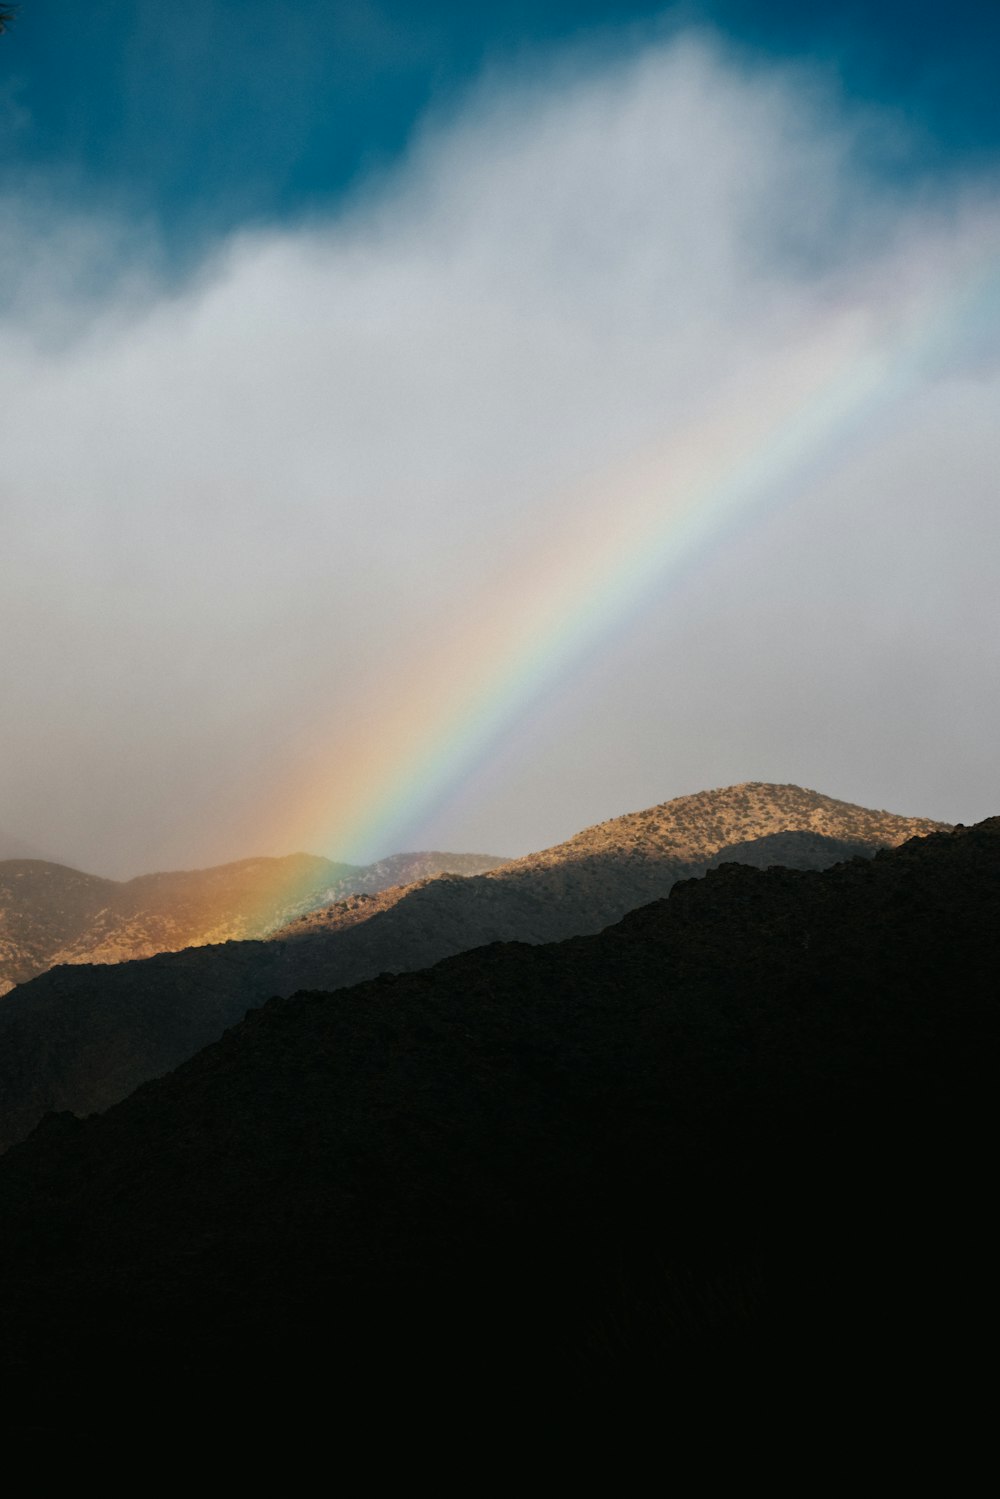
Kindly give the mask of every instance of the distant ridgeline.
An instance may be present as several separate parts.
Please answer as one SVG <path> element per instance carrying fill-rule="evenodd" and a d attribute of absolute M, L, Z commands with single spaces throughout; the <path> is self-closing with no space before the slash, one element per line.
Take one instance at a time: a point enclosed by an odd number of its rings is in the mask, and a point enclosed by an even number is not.
<path fill-rule="evenodd" d="M 1000 967 L 1000 818 L 813 872 L 723 864 L 597 934 L 546 945 L 492 944 L 421 971 L 265 1004 L 196 1057 L 99 1118 L 52 1117 L 0 1162 L 0 1366 L 26 1398 L 79 1417 L 91 1389 L 102 1411 L 178 1389 L 207 1400 L 214 1421 L 227 1400 L 272 1419 L 355 1392 L 382 1415 L 390 1388 L 409 1410 L 432 1403 L 435 1434 L 457 1391 L 506 1399 L 542 1382 L 546 1421 L 557 1393 L 580 1383 L 655 1397 L 673 1384 L 693 1387 L 715 1416 L 719 1379 L 737 1369 L 744 1402 L 762 1385 L 779 1435 L 786 1417 L 772 1374 L 839 1405 L 875 1377 L 879 1418 L 907 1381 L 982 1382 L 981 1350 L 995 1338 L 996 977 Z M 586 858 L 645 859 L 639 830 L 698 834 L 690 803 L 608 825 L 571 842 Z M 139 981 L 180 958 L 108 970 L 109 977 L 133 973 L 132 1004 L 155 1009 L 172 992 Z M 533 877 L 525 862 L 485 879 L 436 881 L 444 891 L 502 889 Z M 729 832 L 720 802 L 750 810 L 785 789 L 752 788 L 701 800 Z M 575 899 L 570 858 L 536 863 Z M 389 918 L 436 886 L 426 885 L 342 938 Z M 837 804 L 789 791 L 832 827 Z M 844 809 L 844 828 L 889 826 L 873 814 Z M 202 982 L 201 953 L 184 955 L 191 984 Z M 313 941 L 285 943 L 286 958 Z"/>
<path fill-rule="evenodd" d="M 115 963 L 206 944 L 263 937 L 304 912 L 356 892 L 371 891 L 445 871 L 476 873 L 502 864 L 500 857 L 431 852 L 396 855 L 372 866 L 356 867 L 302 854 L 279 858 L 249 859 L 207 869 L 146 875 L 126 882 L 110 881 L 55 863 L 14 855 L 0 862 L 0 994 L 58 964 Z"/>
<path fill-rule="evenodd" d="M 461 870 L 500 862 L 475 856 L 408 855 L 347 875 L 318 859 L 256 860 L 189 875 L 155 875 L 120 886 L 50 865 L 6 865 L 0 871 L 26 897 L 15 907 L 8 892 L 0 902 L 20 920 L 20 962 L 73 958 L 72 963 L 20 984 L 0 1004 L 0 1149 L 24 1136 L 48 1110 L 86 1113 L 106 1109 L 146 1080 L 179 1065 L 266 999 L 312 988 L 339 989 L 382 974 L 416 970 L 457 953 L 497 941 L 543 943 L 598 931 L 634 908 L 666 895 L 677 880 L 691 878 L 726 860 L 815 870 L 935 830 L 936 823 L 858 808 L 796 787 L 754 783 L 685 797 L 587 829 L 566 843 L 480 874 L 430 875 L 428 865 Z M 189 941 L 212 944 L 125 963 L 130 942 L 146 951 L 183 946 L 185 932 Z M 393 877 L 412 880 L 426 870 L 429 876 L 381 890 L 378 884 Z M 117 900 L 133 902 L 125 918 Z"/>

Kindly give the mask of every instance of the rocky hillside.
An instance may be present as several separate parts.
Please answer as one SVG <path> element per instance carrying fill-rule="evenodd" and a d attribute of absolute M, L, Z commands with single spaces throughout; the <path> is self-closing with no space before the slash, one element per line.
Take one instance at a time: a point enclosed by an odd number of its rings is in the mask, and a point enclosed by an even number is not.
<path fill-rule="evenodd" d="M 352 897 L 291 923 L 266 942 L 230 942 L 108 967 L 63 966 L 18 987 L 0 1005 L 0 1148 L 22 1137 L 47 1110 L 70 1110 L 83 1114 L 109 1107 L 145 1080 L 176 1066 L 265 999 L 305 988 L 338 989 L 384 973 L 414 971 L 454 954 L 494 941 L 546 942 L 600 930 L 631 909 L 667 894 L 676 880 L 704 873 L 709 864 L 730 857 L 724 840 L 730 833 L 745 863 L 785 862 L 813 869 L 932 829 L 932 823 L 855 808 L 795 787 L 733 787 L 684 799 L 587 830 L 565 844 L 474 877 L 442 876 L 385 892 Z M 759 815 L 763 844 L 745 840 L 749 815 Z M 818 820 L 839 837 L 816 831 Z"/>
<path fill-rule="evenodd" d="M 382 890 L 373 901 L 352 901 L 318 909 L 276 936 L 291 938 L 337 929 L 383 913 L 405 899 L 425 910 L 440 901 L 446 925 L 459 918 L 477 931 L 467 947 L 495 940 L 546 941 L 597 930 L 644 902 L 665 895 L 676 878 L 702 872 L 725 857 L 753 864 L 784 863 L 797 868 L 816 868 L 942 829 L 941 823 L 858 807 L 795 786 L 749 783 L 684 797 L 587 828 L 563 844 L 520 858 L 460 887 L 438 882 L 430 895 L 423 888 Z M 428 963 L 446 954 L 442 951 L 425 956 Z"/>
<path fill-rule="evenodd" d="M 396 854 L 355 870 L 348 876 L 333 884 L 328 894 L 328 901 L 332 903 L 353 895 L 376 892 L 407 885 L 443 874 L 471 876 L 487 872 L 506 865 L 509 861 L 501 857 L 476 854 L 459 854 L 437 851 Z"/>
<path fill-rule="evenodd" d="M 648 1395 L 670 1374 L 690 1380 L 702 1355 L 712 1384 L 737 1356 L 760 1378 L 765 1355 L 808 1382 L 821 1372 L 846 1389 L 872 1364 L 884 1391 L 910 1366 L 958 1370 L 981 1349 L 995 1275 L 992 1218 L 997 973 L 1000 969 L 1000 818 L 815 873 L 724 865 L 598 935 L 546 946 L 496 945 L 453 958 L 431 970 L 267 1004 L 189 1063 L 98 1119 L 52 1118 L 0 1163 L 0 1353 L 22 1388 L 50 1390 L 60 1369 L 76 1405 L 84 1367 L 106 1407 L 136 1374 L 184 1385 L 203 1376 L 216 1400 L 252 1398 L 270 1369 L 293 1405 L 316 1376 L 315 1349 L 332 1349 L 321 1398 L 340 1389 L 430 1391 L 440 1412 L 452 1387 L 524 1392 L 524 1381 L 601 1380 Z"/>
<path fill-rule="evenodd" d="M 674 856 L 689 862 L 708 862 L 724 848 L 792 830 L 810 832 L 875 848 L 893 846 L 909 838 L 941 830 L 945 825 L 923 818 L 907 817 L 857 806 L 793 785 L 750 782 L 681 797 L 648 809 L 618 817 L 586 829 L 563 844 L 517 861 L 525 870 L 581 862 L 608 852 L 620 859 L 635 855 L 645 861 Z"/>
<path fill-rule="evenodd" d="M 6 990 L 56 965 L 72 963 L 113 963 L 202 944 L 262 936 L 338 890 L 353 868 L 304 854 L 280 859 L 250 859 L 208 869 L 154 874 L 123 882 L 102 879 L 65 866 L 34 860 L 11 860 L 0 863 L 0 984 Z"/>
<path fill-rule="evenodd" d="M 40 860 L 12 859 L 0 863 L 0 995 L 57 964 L 116 963 L 196 946 L 263 937 L 319 904 L 328 904 L 354 891 L 372 891 L 446 871 L 476 873 L 496 867 L 504 861 L 488 856 L 428 852 L 397 855 L 370 866 L 350 866 L 307 855 L 250 859 L 208 869 L 151 874 L 120 883 Z"/>

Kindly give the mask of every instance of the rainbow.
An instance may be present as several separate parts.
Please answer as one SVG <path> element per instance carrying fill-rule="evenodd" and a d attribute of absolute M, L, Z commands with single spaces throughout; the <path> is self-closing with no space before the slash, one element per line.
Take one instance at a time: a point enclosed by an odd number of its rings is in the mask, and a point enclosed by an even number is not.
<path fill-rule="evenodd" d="M 409 651 L 406 677 L 383 685 L 352 713 L 352 741 L 333 749 L 311 776 L 306 795 L 296 790 L 280 813 L 286 846 L 289 827 L 307 847 L 356 861 L 394 848 L 488 759 L 500 736 L 668 582 L 756 512 L 789 501 L 807 477 L 863 439 L 874 415 L 936 369 L 997 310 L 1000 258 L 980 251 L 976 259 L 950 274 L 946 293 L 933 275 L 910 277 L 917 285 L 852 306 L 833 307 L 781 351 L 716 394 L 711 411 L 652 453 L 572 499 L 573 528 L 543 542 L 532 537 L 531 560 L 504 578 L 472 614 Z"/>

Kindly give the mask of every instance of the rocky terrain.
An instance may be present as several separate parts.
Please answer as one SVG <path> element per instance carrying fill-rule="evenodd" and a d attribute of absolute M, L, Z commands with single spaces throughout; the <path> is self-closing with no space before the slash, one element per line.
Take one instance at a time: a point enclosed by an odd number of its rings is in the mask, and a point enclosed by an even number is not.
<path fill-rule="evenodd" d="M 327 893 L 327 903 L 332 903 L 356 894 L 379 892 L 389 888 L 404 886 L 443 874 L 473 876 L 502 867 L 510 861 L 501 857 L 476 854 L 459 854 L 436 851 L 396 854 L 354 870 L 351 874 L 332 884 Z"/>
<path fill-rule="evenodd" d="M 107 880 L 64 866 L 37 860 L 10 860 L 0 863 L 0 984 L 8 989 L 56 965 L 70 963 L 112 963 L 207 943 L 260 936 L 328 896 L 351 872 L 351 867 L 302 854 L 282 859 L 250 859 L 208 869 L 147 875 L 125 882 Z"/>
<path fill-rule="evenodd" d="M 76 1412 L 91 1385 L 103 1410 L 133 1389 L 149 1403 L 157 1383 L 239 1403 L 312 1398 L 321 1409 L 350 1389 L 379 1404 L 397 1379 L 411 1404 L 422 1391 L 444 1421 L 457 1387 L 508 1399 L 512 1390 L 602 1385 L 654 1396 L 672 1379 L 713 1381 L 741 1358 L 756 1381 L 770 1365 L 849 1390 L 872 1367 L 886 1390 L 908 1369 L 962 1369 L 990 1332 L 997 971 L 1000 967 L 1000 818 L 813 873 L 725 864 L 598 934 L 550 945 L 501 944 L 462 954 L 426 971 L 266 1004 L 194 1059 L 99 1118 L 52 1117 L 0 1162 L 0 1356 L 16 1387 L 52 1399 L 61 1378 Z"/>
<path fill-rule="evenodd" d="M 59 964 L 116 963 L 197 946 L 264 937 L 303 912 L 338 899 L 352 891 L 371 891 L 445 871 L 476 873 L 501 865 L 502 859 L 477 855 L 422 852 L 396 855 L 372 866 L 350 866 L 307 855 L 249 859 L 207 869 L 150 874 L 124 882 L 109 881 L 59 864 L 24 858 L 0 860 L 0 994 Z"/>
<path fill-rule="evenodd" d="M 619 859 L 634 856 L 647 860 L 673 855 L 694 862 L 710 861 L 721 849 L 787 831 L 809 832 L 874 848 L 894 845 L 910 837 L 941 830 L 944 825 L 924 818 L 906 817 L 853 805 L 795 785 L 751 782 L 679 797 L 660 805 L 606 821 L 586 829 L 563 844 L 517 861 L 525 870 L 586 861 L 595 855 L 612 851 Z"/>
<path fill-rule="evenodd" d="M 384 912 L 405 900 L 424 913 L 429 935 L 436 924 L 429 909 L 440 902 L 445 923 L 459 919 L 476 937 L 464 947 L 496 940 L 544 941 L 597 930 L 649 899 L 665 895 L 676 878 L 701 873 L 725 857 L 756 864 L 763 861 L 813 869 L 943 828 L 941 824 L 858 807 L 795 786 L 751 783 L 686 796 L 587 828 L 563 844 L 511 861 L 493 872 L 459 885 L 439 880 L 429 892 L 425 882 L 407 890 L 400 887 L 383 890 L 371 901 L 352 900 L 317 909 L 274 936 L 292 939 L 338 929 Z M 424 956 L 427 963 L 445 955 L 443 951 Z"/>
<path fill-rule="evenodd" d="M 268 941 L 229 942 L 107 967 L 61 966 L 16 988 L 0 1005 L 0 1149 L 23 1137 L 47 1110 L 70 1110 L 81 1115 L 108 1108 L 144 1081 L 176 1066 L 267 999 L 310 988 L 337 989 L 386 973 L 413 971 L 460 952 L 495 941 L 545 942 L 598 931 L 639 905 L 667 894 L 676 881 L 696 875 L 737 852 L 746 863 L 783 862 L 813 870 L 935 828 L 934 823 L 868 811 L 796 787 L 750 785 L 687 797 L 589 829 L 564 844 L 474 877 L 442 876 L 375 894 L 350 897 L 289 924 Z"/>

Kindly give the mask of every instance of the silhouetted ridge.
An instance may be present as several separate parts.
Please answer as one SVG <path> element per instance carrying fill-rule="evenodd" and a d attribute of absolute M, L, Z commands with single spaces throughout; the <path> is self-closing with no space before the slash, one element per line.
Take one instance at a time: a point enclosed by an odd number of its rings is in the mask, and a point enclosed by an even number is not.
<path fill-rule="evenodd" d="M 385 976 L 348 991 L 271 1001 L 169 1077 L 149 1084 L 107 1114 L 78 1124 L 55 1117 L 0 1162 L 2 1355 L 13 1365 L 168 1370 L 174 1379 L 206 1369 L 222 1380 L 305 1366 L 318 1343 L 353 1380 L 410 1365 L 413 1378 L 517 1380 L 526 1370 L 644 1387 L 684 1370 L 694 1350 L 725 1360 L 742 1347 L 805 1371 L 874 1360 L 887 1376 L 913 1358 L 959 1367 L 984 1336 L 993 1279 L 992 1195 L 997 973 L 1000 969 L 1000 818 L 813 873 L 725 864 L 597 935 L 539 947 L 506 943 L 463 954 L 416 975 Z"/>
<path fill-rule="evenodd" d="M 445 875 L 378 892 L 353 895 L 290 922 L 265 942 L 231 942 L 104 968 L 63 966 L 18 987 L 0 1005 L 0 1148 L 23 1136 L 46 1111 L 68 1109 L 84 1114 L 107 1108 L 147 1079 L 175 1067 L 265 999 L 309 988 L 342 988 L 386 972 L 415 971 L 454 954 L 500 940 L 540 943 L 597 931 L 732 853 L 763 864 L 779 860 L 812 868 L 935 828 L 936 824 L 850 806 L 799 788 L 753 784 L 683 798 L 585 830 L 564 844 L 476 876 Z"/>

